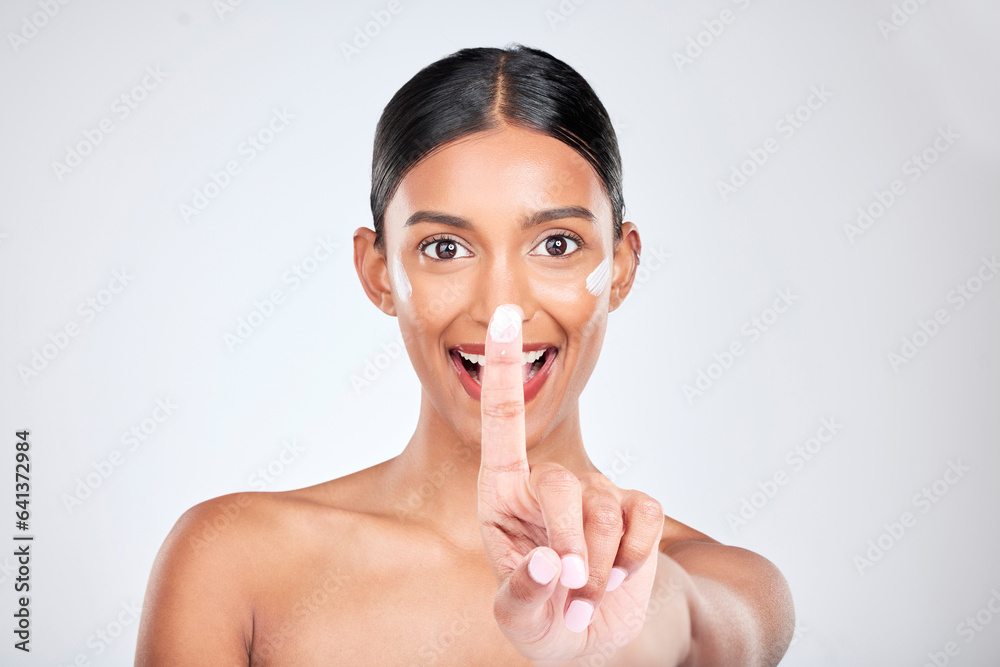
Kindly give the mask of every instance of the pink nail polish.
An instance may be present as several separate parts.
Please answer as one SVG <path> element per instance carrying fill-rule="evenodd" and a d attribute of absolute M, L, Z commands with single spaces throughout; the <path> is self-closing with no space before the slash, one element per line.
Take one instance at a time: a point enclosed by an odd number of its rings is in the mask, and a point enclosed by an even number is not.
<path fill-rule="evenodd" d="M 571 632 L 581 632 L 585 630 L 590 623 L 595 608 L 589 602 L 578 599 L 571 602 L 564 616 L 565 625 Z"/>
<path fill-rule="evenodd" d="M 621 568 L 617 567 L 613 567 L 610 572 L 606 591 L 612 591 L 619 587 L 626 577 L 626 572 Z"/>
<path fill-rule="evenodd" d="M 562 573 L 559 581 L 568 588 L 575 589 L 583 587 L 587 582 L 587 574 L 582 557 L 576 554 L 570 554 L 561 558 L 562 568 Z"/>
<path fill-rule="evenodd" d="M 540 584 L 545 585 L 549 583 L 555 575 L 558 568 L 540 551 L 536 551 L 529 562 L 528 570 L 531 578 Z"/>

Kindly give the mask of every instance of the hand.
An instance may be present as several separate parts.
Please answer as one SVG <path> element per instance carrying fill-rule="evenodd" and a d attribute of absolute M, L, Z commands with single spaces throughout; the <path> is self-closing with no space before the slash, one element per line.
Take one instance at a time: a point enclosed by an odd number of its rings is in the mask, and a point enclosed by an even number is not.
<path fill-rule="evenodd" d="M 636 637 L 642 629 L 656 571 L 659 542 L 664 520 L 661 504 L 646 494 L 618 488 L 601 473 L 586 473 L 579 478 L 558 463 L 541 463 L 529 468 L 526 449 L 521 357 L 523 312 L 516 305 L 500 305 L 492 316 L 486 342 L 481 397 L 482 430 L 481 461 L 478 483 L 478 514 L 485 550 L 499 587 L 494 603 L 494 614 L 501 631 L 522 655 L 533 660 L 567 660 L 618 649 Z"/>

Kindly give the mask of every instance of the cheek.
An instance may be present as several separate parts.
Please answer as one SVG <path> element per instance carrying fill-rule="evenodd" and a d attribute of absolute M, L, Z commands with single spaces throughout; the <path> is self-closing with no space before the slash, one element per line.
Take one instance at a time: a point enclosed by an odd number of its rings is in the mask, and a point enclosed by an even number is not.
<path fill-rule="evenodd" d="M 455 319 L 459 312 L 468 301 L 469 286 L 454 274 L 445 276 L 433 276 L 421 274 L 410 300 L 410 308 L 413 317 L 420 327 L 430 330 L 434 330 Z"/>
<path fill-rule="evenodd" d="M 589 274 L 582 271 L 571 277 L 567 276 L 558 280 L 540 277 L 532 282 L 531 289 L 540 307 L 548 311 L 568 328 L 581 332 L 588 330 L 600 317 L 605 299 L 601 299 L 601 294 L 605 289 L 607 282 L 607 264 L 603 262 Z M 592 289 L 595 281 L 603 284 L 598 291 Z"/>
<path fill-rule="evenodd" d="M 610 279 L 611 263 L 607 258 L 591 271 L 583 269 L 570 275 L 556 272 L 541 272 L 529 277 L 525 286 L 538 305 L 567 327 L 585 335 L 600 323 L 607 310 L 605 294 Z M 409 293 L 407 315 L 418 330 L 430 332 L 438 330 L 461 315 L 471 304 L 474 277 L 469 274 L 461 273 L 433 276 L 421 272 Z M 402 297 L 409 287 L 402 265 L 397 262 L 393 268 L 399 287 Z"/>

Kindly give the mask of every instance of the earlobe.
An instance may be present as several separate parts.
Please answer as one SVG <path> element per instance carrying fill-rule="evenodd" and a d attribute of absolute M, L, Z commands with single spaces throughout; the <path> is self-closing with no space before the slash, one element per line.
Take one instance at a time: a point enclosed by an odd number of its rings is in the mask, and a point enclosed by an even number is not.
<path fill-rule="evenodd" d="M 616 310 L 621 304 L 631 289 L 640 260 L 641 250 L 641 240 L 636 226 L 631 222 L 622 222 L 622 237 L 615 251 L 614 256 L 613 274 L 609 307 L 609 312 Z"/>
<path fill-rule="evenodd" d="M 375 231 L 365 227 L 360 227 L 355 231 L 353 239 L 354 245 L 354 264 L 363 288 L 369 299 L 382 311 L 391 316 L 396 316 L 396 311 L 384 255 L 375 248 Z"/>

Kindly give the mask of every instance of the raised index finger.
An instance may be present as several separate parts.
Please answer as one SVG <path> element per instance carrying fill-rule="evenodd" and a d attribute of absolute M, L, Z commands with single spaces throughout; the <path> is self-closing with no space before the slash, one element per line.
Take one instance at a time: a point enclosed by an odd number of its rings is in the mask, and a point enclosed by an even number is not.
<path fill-rule="evenodd" d="M 507 472 L 529 472 L 526 453 L 522 364 L 522 327 L 523 311 L 515 304 L 501 304 L 495 311 L 491 319 L 485 343 L 485 361 L 481 390 L 482 435 L 480 480 L 493 474 Z"/>

